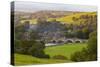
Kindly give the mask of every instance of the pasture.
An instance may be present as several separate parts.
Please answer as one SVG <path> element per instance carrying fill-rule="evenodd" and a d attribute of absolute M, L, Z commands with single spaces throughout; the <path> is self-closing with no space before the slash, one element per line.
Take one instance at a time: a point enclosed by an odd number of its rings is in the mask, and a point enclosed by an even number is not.
<path fill-rule="evenodd" d="M 45 48 L 45 53 L 50 55 L 50 57 L 52 57 L 56 55 L 62 55 L 67 57 L 70 58 L 70 55 L 75 52 L 78 51 L 82 50 L 83 47 L 86 47 L 87 44 L 85 43 L 70 43 L 68 44 L 61 45 L 55 46 L 50 46 Z"/>
<path fill-rule="evenodd" d="M 42 58 L 37 58 L 29 55 L 17 54 L 18 53 L 14 54 L 15 58 L 14 61 L 15 59 L 15 65 L 25 65 L 29 64 L 27 65 L 34 64 L 47 64 L 56 63 L 60 63 L 71 62 L 73 62 L 69 59 L 71 54 L 77 51 L 79 51 L 84 47 L 86 47 L 86 43 L 73 43 L 71 44 L 72 43 L 68 44 L 60 45 L 56 46 L 52 46 L 46 47 L 44 51 L 45 51 L 45 53 L 50 55 L 50 59 L 43 58 L 41 59 Z M 68 60 L 57 59 L 51 58 L 56 55 L 62 55 L 69 58 L 68 59 Z"/>
<path fill-rule="evenodd" d="M 71 61 L 65 60 L 61 60 L 57 59 L 59 60 L 55 59 L 46 59 L 44 58 L 40 59 L 42 58 L 37 58 L 29 55 L 17 54 L 13 55 L 15 56 L 14 61 L 15 59 L 15 65 L 19 66 L 20 65 L 30 65 L 35 64 L 33 65 L 40 64 L 47 64 L 60 63 L 70 62 Z"/>

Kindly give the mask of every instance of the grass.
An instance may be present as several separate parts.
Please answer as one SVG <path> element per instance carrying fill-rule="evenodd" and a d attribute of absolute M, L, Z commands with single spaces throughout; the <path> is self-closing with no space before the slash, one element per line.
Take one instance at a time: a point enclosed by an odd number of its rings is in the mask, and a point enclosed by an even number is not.
<path fill-rule="evenodd" d="M 22 20 L 19 22 L 24 23 L 25 21 L 29 21 L 31 25 L 32 24 L 36 24 L 37 22 L 37 20 L 35 19 L 25 19 L 27 20 Z"/>
<path fill-rule="evenodd" d="M 15 65 L 24 65 L 37 64 L 45 64 L 58 63 L 62 63 L 69 62 L 71 61 L 64 60 L 50 59 L 43 59 L 37 58 L 32 56 L 19 54 L 15 54 Z"/>
<path fill-rule="evenodd" d="M 67 57 L 70 57 L 71 54 L 77 51 L 79 51 L 84 47 L 86 47 L 86 43 L 80 43 L 82 44 L 78 43 L 73 43 L 75 44 L 66 44 L 57 46 L 47 47 L 46 47 L 44 51 L 45 51 L 45 53 L 50 55 L 50 57 L 52 57 L 56 55 L 63 55 Z M 51 64 L 55 63 L 59 63 L 72 62 L 72 61 L 68 59 L 69 60 L 64 60 L 49 58 L 51 59 L 41 58 L 43 59 L 39 58 L 38 58 L 28 55 L 26 55 L 18 54 L 17 53 L 13 55 L 15 56 L 14 60 L 15 58 L 15 65 L 24 65 L 37 64 L 49 64 L 53 63 Z"/>
<path fill-rule="evenodd" d="M 75 43 L 71 44 L 66 44 L 53 47 L 46 47 L 45 52 L 45 53 L 50 55 L 50 57 L 52 57 L 56 55 L 62 55 L 67 57 L 70 58 L 70 55 L 75 52 L 78 51 L 82 50 L 83 47 L 86 47 L 86 43 Z"/>

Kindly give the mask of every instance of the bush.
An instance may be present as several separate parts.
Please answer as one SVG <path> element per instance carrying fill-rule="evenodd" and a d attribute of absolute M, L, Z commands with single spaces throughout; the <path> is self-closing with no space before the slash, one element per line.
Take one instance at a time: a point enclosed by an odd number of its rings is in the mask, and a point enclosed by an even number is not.
<path fill-rule="evenodd" d="M 51 58 L 56 59 L 67 60 L 67 57 L 66 57 L 62 55 L 56 55 Z"/>
<path fill-rule="evenodd" d="M 84 47 L 82 51 L 75 52 L 75 53 L 71 55 L 71 60 L 74 61 L 78 62 L 82 61 L 86 61 L 87 57 L 87 51 Z"/>

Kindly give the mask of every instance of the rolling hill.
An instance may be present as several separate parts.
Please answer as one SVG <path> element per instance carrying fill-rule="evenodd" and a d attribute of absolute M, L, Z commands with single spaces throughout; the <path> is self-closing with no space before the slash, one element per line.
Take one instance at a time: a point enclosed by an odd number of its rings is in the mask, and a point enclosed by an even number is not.
<path fill-rule="evenodd" d="M 82 15 L 96 15 L 96 12 L 83 12 L 81 13 L 77 13 L 67 16 L 59 18 L 56 18 L 57 21 L 61 21 L 62 23 L 73 24 L 79 24 L 79 22 L 74 22 L 72 18 L 74 18 L 72 17 L 78 18 Z"/>
<path fill-rule="evenodd" d="M 26 21 L 30 21 L 31 24 L 36 24 L 37 22 L 36 18 L 39 16 L 39 17 L 44 16 L 46 17 L 48 21 L 52 21 L 53 19 L 57 19 L 55 20 L 62 22 L 60 23 L 64 23 L 67 24 L 65 23 L 70 24 L 79 24 L 81 22 L 79 21 L 83 21 L 82 20 L 75 22 L 73 21 L 73 17 L 78 18 L 82 15 L 96 15 L 98 13 L 94 12 L 60 12 L 54 11 L 56 12 L 51 11 L 49 12 L 43 11 L 45 12 L 42 11 L 40 12 L 38 12 L 35 14 L 36 13 L 32 14 L 32 19 L 27 19 L 21 20 L 21 23 L 24 23 Z"/>

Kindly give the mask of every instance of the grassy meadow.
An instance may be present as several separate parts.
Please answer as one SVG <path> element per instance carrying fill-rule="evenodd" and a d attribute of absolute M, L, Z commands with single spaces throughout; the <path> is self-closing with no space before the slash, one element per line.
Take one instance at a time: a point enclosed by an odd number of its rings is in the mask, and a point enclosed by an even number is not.
<path fill-rule="evenodd" d="M 56 63 L 60 63 L 71 62 L 73 61 L 69 60 L 70 56 L 71 54 L 77 51 L 79 51 L 84 47 L 86 47 L 86 43 L 83 43 L 79 44 L 81 43 L 77 44 L 79 43 L 75 43 L 73 44 L 67 44 L 56 46 L 46 47 L 45 49 L 45 53 L 50 55 L 51 58 L 50 59 L 46 59 L 42 58 L 42 59 L 27 55 L 17 54 L 16 52 L 15 57 L 15 65 L 25 65 L 30 64 L 28 65 L 33 64 L 47 64 Z M 64 60 L 60 59 L 62 60 L 58 59 L 54 59 L 51 57 L 55 55 L 63 55 L 69 58 L 68 59 L 68 60 Z"/>
<path fill-rule="evenodd" d="M 42 57 L 42 59 L 31 56 L 28 55 L 18 54 L 16 52 L 15 57 L 15 65 L 18 65 L 16 66 L 20 65 L 24 65 L 37 64 L 43 64 L 47 63 L 48 64 L 55 63 L 59 63 L 72 62 L 67 60 L 63 60 L 51 59 L 43 59 Z"/>
<path fill-rule="evenodd" d="M 50 56 L 51 57 L 52 57 L 56 55 L 62 55 L 67 57 L 70 58 L 70 55 L 75 52 L 78 51 L 79 51 L 84 47 L 86 47 L 86 43 L 69 43 L 71 44 L 66 44 L 53 47 L 52 46 L 50 47 L 46 47 L 45 51 L 47 55 L 48 53 Z"/>

